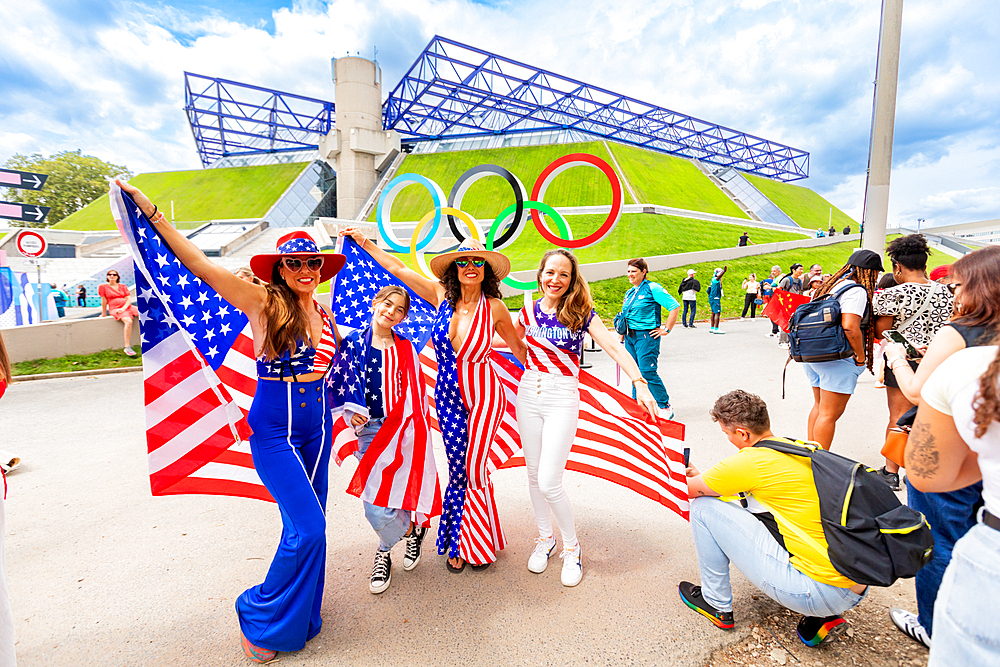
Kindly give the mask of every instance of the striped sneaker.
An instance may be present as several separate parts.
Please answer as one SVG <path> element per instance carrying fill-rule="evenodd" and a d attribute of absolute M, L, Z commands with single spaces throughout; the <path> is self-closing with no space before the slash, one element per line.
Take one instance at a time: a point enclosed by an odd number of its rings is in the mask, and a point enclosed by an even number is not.
<path fill-rule="evenodd" d="M 241 645 L 247 658 L 254 662 L 261 663 L 266 663 L 274 660 L 277 655 L 277 651 L 262 648 L 252 644 L 241 632 Z"/>
<path fill-rule="evenodd" d="M 797 626 L 797 632 L 800 639 L 806 646 L 817 647 L 832 641 L 845 632 L 848 626 L 844 618 L 840 616 L 819 617 L 803 616 Z"/>
<path fill-rule="evenodd" d="M 718 611 L 707 602 L 702 595 L 701 587 L 682 580 L 678 588 L 681 599 L 688 607 L 706 617 L 718 627 L 726 630 L 733 629 L 735 625 L 732 611 Z"/>

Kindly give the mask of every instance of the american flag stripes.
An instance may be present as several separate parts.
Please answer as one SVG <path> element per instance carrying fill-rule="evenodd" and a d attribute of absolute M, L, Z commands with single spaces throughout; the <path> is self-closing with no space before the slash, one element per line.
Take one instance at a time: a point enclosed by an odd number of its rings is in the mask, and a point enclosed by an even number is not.
<path fill-rule="evenodd" d="M 229 495 L 271 500 L 254 469 L 247 439 L 251 431 L 244 420 L 252 402 L 256 379 L 252 336 L 247 318 L 181 264 L 128 195 L 114 184 L 111 189 L 111 211 L 124 237 L 129 241 L 136 264 L 136 288 L 143 357 L 147 447 L 152 495 L 195 494 Z"/>

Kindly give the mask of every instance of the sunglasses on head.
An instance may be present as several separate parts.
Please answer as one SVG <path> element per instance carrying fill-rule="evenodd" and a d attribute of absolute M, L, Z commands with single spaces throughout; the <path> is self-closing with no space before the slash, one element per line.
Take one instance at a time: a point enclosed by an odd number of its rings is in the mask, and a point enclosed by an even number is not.
<path fill-rule="evenodd" d="M 303 260 L 296 257 L 286 257 L 281 259 L 285 268 L 292 272 L 300 272 L 303 266 Z M 314 271 L 320 270 L 324 262 L 324 258 L 320 256 L 315 257 L 311 257 L 305 260 L 305 265 L 309 270 Z"/>
<path fill-rule="evenodd" d="M 468 267 L 470 263 L 477 268 L 482 268 L 485 264 L 487 260 L 480 258 L 474 258 L 470 259 L 455 259 L 455 265 L 460 268 L 464 268 Z"/>
<path fill-rule="evenodd" d="M 944 286 L 954 295 L 957 289 L 957 288 L 962 286 L 962 283 L 949 283 Z"/>

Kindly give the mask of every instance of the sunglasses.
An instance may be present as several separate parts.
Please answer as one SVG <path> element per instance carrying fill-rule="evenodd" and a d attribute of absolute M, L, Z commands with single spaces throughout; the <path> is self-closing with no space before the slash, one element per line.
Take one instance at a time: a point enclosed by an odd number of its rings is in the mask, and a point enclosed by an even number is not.
<path fill-rule="evenodd" d="M 470 263 L 477 268 L 482 268 L 485 264 L 487 260 L 480 258 L 475 258 L 471 259 L 456 259 L 454 263 L 457 267 L 462 268 L 468 267 Z"/>
<path fill-rule="evenodd" d="M 294 273 L 301 271 L 303 264 L 303 260 L 295 257 L 286 257 L 281 259 L 285 268 Z M 304 263 L 308 270 L 315 271 L 320 270 L 324 263 L 324 258 L 320 256 L 308 258 Z"/>
<path fill-rule="evenodd" d="M 962 283 L 950 283 L 945 285 L 950 292 L 953 296 L 956 292 L 957 288 L 962 286 Z"/>
<path fill-rule="evenodd" d="M 110 273 L 106 275 L 108 276 L 106 277 L 110 277 L 112 276 L 116 277 L 120 277 L 119 274 L 115 273 Z"/>

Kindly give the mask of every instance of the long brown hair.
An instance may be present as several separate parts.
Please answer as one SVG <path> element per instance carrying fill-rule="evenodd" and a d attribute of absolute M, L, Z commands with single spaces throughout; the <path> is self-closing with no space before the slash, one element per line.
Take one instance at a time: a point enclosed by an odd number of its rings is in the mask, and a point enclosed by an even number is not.
<path fill-rule="evenodd" d="M 879 272 L 874 269 L 859 267 L 847 264 L 820 284 L 813 293 L 812 298 L 816 299 L 829 294 L 834 286 L 843 279 L 848 278 L 863 286 L 867 294 L 867 308 L 871 313 L 873 295 L 875 291 Z M 867 367 L 870 372 L 873 368 L 873 353 L 875 330 L 874 322 L 869 321 L 868 325 L 862 329 Z"/>
<path fill-rule="evenodd" d="M 976 425 L 975 436 L 979 438 L 983 437 L 992 422 L 1000 420 L 1000 381 L 1000 347 L 998 353 L 980 379 L 980 388 L 973 402 L 975 412 L 973 421 Z M 993 341 L 992 345 L 1000 345 L 1000 335 Z"/>
<path fill-rule="evenodd" d="M 372 305 L 373 309 L 379 303 L 386 300 L 389 296 L 394 295 L 403 297 L 404 320 L 408 315 L 411 304 L 410 296 L 406 289 L 398 285 L 390 285 L 382 287 L 372 300 Z"/>
<path fill-rule="evenodd" d="M 10 382 L 11 378 L 11 371 L 9 357 L 1 334 L 0 337 L 0 380 Z"/>
<path fill-rule="evenodd" d="M 1000 246 L 988 246 L 966 254 L 953 264 L 949 275 L 951 279 L 957 278 L 961 283 L 961 303 L 956 303 L 953 321 L 966 326 L 996 326 L 1000 318 Z"/>
<path fill-rule="evenodd" d="M 542 257 L 536 276 L 537 283 L 541 286 L 542 274 L 549 258 L 555 255 L 560 255 L 566 258 L 571 264 L 571 271 L 570 284 L 566 291 L 563 295 L 557 308 L 557 320 L 572 331 L 577 332 L 585 326 L 593 308 L 593 301 L 588 285 L 580 272 L 578 259 L 570 251 L 560 248 L 548 250 Z"/>
<path fill-rule="evenodd" d="M 458 277 L 458 270 L 455 263 L 451 261 L 439 280 L 445 288 L 445 296 L 453 310 L 461 294 L 461 284 Z M 500 290 L 500 282 L 488 261 L 484 265 L 484 276 L 481 285 L 481 290 L 487 297 L 492 298 L 502 299 L 502 294 Z"/>
<path fill-rule="evenodd" d="M 267 361 L 272 361 L 282 356 L 285 352 L 292 353 L 296 350 L 300 341 L 308 339 L 308 319 L 295 294 L 280 275 L 281 262 L 276 262 L 272 270 L 271 281 L 265 287 L 267 293 L 263 313 L 266 321 L 262 353 Z"/>

